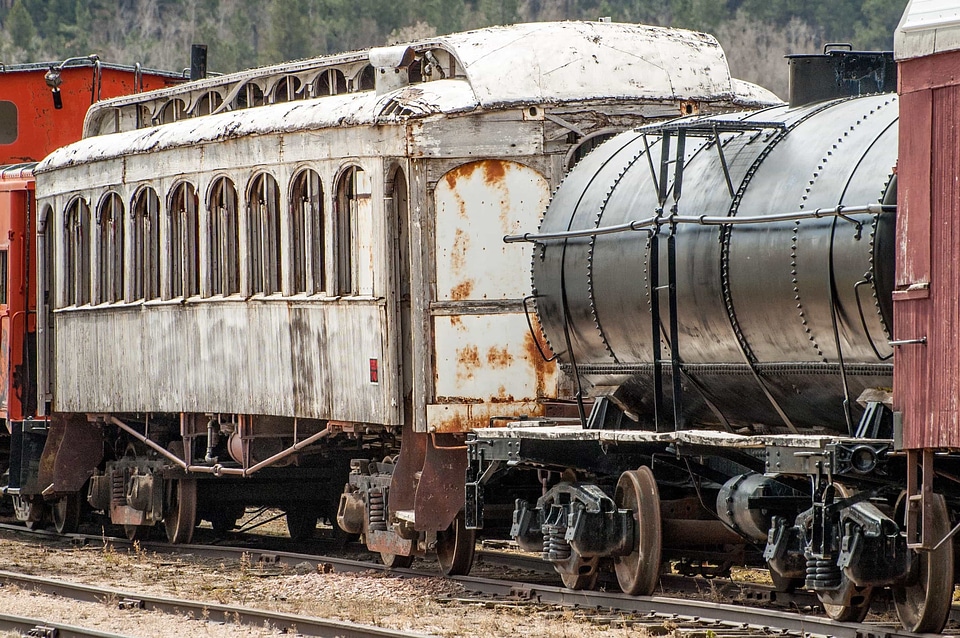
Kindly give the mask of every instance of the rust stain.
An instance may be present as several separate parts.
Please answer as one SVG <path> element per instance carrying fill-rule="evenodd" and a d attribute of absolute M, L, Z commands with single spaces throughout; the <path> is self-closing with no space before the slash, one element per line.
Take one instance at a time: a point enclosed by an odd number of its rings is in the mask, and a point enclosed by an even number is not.
<path fill-rule="evenodd" d="M 508 351 L 506 347 L 500 348 L 495 346 L 490 348 L 487 354 L 487 361 L 493 368 L 504 368 L 509 366 L 513 362 L 514 358 L 512 354 Z"/>
<path fill-rule="evenodd" d="M 451 315 L 450 318 L 450 325 L 456 328 L 461 331 L 465 330 L 461 317 L 457 315 Z"/>
<path fill-rule="evenodd" d="M 499 186 L 504 179 L 506 172 L 503 162 L 495 160 L 484 160 L 478 163 L 483 166 L 484 172 L 484 181 L 488 184 L 496 186 Z"/>
<path fill-rule="evenodd" d="M 455 286 L 451 289 L 450 297 L 454 300 L 464 300 L 469 298 L 472 292 L 473 286 L 473 280 L 466 280 Z"/>
<path fill-rule="evenodd" d="M 478 348 L 473 344 L 464 348 L 458 348 L 456 353 L 458 366 L 457 369 L 457 376 L 458 380 L 468 379 L 473 378 L 473 371 L 481 367 L 481 363 L 480 356 Z"/>
<path fill-rule="evenodd" d="M 450 252 L 450 265 L 454 275 L 458 274 L 465 267 L 467 254 L 469 248 L 470 242 L 468 235 L 460 228 L 456 228 L 454 240 Z"/>
<path fill-rule="evenodd" d="M 537 398 L 554 398 L 555 390 L 547 394 L 547 381 L 555 375 L 556 367 L 555 362 L 548 362 L 544 360 L 532 335 L 528 331 L 524 336 L 524 348 L 526 359 L 534 369 L 536 393 Z M 534 332 L 540 335 L 540 325 L 536 318 L 532 316 Z M 551 354 L 549 346 L 541 343 L 541 348 L 546 355 Z"/>
<path fill-rule="evenodd" d="M 471 162 L 457 167 L 451 170 L 445 174 L 444 178 L 451 190 L 455 190 L 457 182 L 460 178 L 466 179 L 472 176 L 475 171 L 481 166 L 482 162 Z"/>

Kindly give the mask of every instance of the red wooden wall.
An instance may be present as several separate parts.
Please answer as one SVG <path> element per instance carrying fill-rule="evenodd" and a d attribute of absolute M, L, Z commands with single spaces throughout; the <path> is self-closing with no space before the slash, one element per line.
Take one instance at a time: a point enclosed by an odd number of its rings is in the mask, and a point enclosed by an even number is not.
<path fill-rule="evenodd" d="M 926 343 L 899 345 L 894 358 L 894 409 L 903 412 L 903 444 L 905 448 L 960 448 L 960 262 L 960 82 L 960 50 L 901 62 L 899 67 L 900 117 L 899 129 L 897 251 L 897 278 L 894 296 L 894 327 L 896 340 L 926 339 Z"/>

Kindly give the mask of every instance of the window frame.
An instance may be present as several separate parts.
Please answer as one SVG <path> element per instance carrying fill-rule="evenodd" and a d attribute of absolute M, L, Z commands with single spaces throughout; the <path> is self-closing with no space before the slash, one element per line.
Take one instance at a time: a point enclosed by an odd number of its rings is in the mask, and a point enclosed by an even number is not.
<path fill-rule="evenodd" d="M 291 231 L 290 245 L 291 249 L 291 291 L 295 294 L 318 294 L 326 291 L 326 265 L 325 234 L 326 230 L 323 181 L 318 171 L 311 168 L 304 168 L 297 172 L 291 181 L 289 207 L 290 211 Z"/>
<path fill-rule="evenodd" d="M 240 275 L 240 245 L 239 200 L 234 182 L 228 176 L 219 176 L 212 181 L 209 191 L 207 211 L 209 289 L 208 296 L 217 295 L 226 296 L 239 294 L 241 288 Z"/>
<path fill-rule="evenodd" d="M 280 194 L 279 183 L 273 175 L 265 171 L 261 171 L 252 176 L 247 189 L 247 264 L 249 295 L 271 295 L 283 292 L 283 287 L 280 206 Z"/>
<path fill-rule="evenodd" d="M 167 298 L 189 298 L 200 294 L 199 277 L 199 229 L 198 198 L 195 186 L 189 181 L 181 180 L 174 184 L 169 191 L 167 216 L 168 240 L 168 287 Z"/>

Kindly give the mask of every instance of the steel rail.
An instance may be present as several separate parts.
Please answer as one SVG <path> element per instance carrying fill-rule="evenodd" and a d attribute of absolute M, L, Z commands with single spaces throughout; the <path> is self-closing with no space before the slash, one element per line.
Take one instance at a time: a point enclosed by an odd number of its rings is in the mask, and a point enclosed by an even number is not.
<path fill-rule="evenodd" d="M 116 599 L 120 608 L 133 608 L 172 614 L 192 613 L 194 618 L 203 618 L 213 622 L 224 622 L 263 627 L 266 623 L 277 631 L 324 638 L 428 638 L 427 634 L 393 630 L 349 622 L 262 610 L 248 607 L 151 595 L 105 587 L 88 585 L 0 570 L 0 582 L 10 584 L 25 589 L 78 601 L 99 603 L 108 598 Z"/>
<path fill-rule="evenodd" d="M 667 615 L 685 619 L 739 624 L 752 629 L 762 628 L 804 633 L 809 636 L 829 636 L 835 638 L 915 638 L 922 634 L 913 634 L 891 625 L 844 623 L 808 614 L 787 612 L 782 608 L 768 609 L 660 596 L 631 596 L 617 592 L 591 591 L 576 591 L 557 586 L 499 580 L 470 576 L 451 577 L 467 590 L 486 595 L 563 606 L 615 609 L 620 612 L 644 615 Z M 424 577 L 424 570 L 402 569 L 389 569 L 384 566 L 356 560 L 279 551 L 207 545 L 176 545 L 139 540 L 140 549 L 162 554 L 188 552 L 196 555 L 237 560 L 244 554 L 252 563 L 296 565 L 304 562 L 342 572 L 380 571 L 401 577 Z M 131 546 L 132 542 L 126 539 L 97 536 L 69 535 L 73 539 L 119 546 Z M 1 524 L 0 529 L 36 534 L 21 527 Z M 791 600 L 790 595 L 777 593 L 775 597 L 777 603 Z M 48 532 L 40 532 L 41 537 L 64 538 Z M 957 609 L 951 617 L 957 620 Z"/>
<path fill-rule="evenodd" d="M 125 634 L 114 634 L 72 625 L 7 614 L 0 614 L 0 631 L 13 631 L 23 636 L 35 636 L 41 638 L 130 638 Z"/>

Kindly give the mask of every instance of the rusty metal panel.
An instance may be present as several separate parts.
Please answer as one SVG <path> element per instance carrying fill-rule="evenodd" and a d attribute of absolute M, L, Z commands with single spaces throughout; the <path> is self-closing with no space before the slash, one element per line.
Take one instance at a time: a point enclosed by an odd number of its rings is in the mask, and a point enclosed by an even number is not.
<path fill-rule="evenodd" d="M 507 314 L 440 316 L 433 318 L 436 343 L 435 391 L 438 403 L 469 403 L 479 401 L 506 403 L 530 401 L 553 395 L 556 383 L 556 365 L 544 363 L 538 352 L 524 315 L 516 312 Z"/>
<path fill-rule="evenodd" d="M 527 273 L 531 256 L 531 248 L 503 244 L 502 237 L 535 227 L 549 199 L 549 186 L 546 179 L 535 170 L 515 162 L 499 160 L 483 160 L 464 164 L 446 173 L 437 183 L 434 194 L 436 215 L 436 252 L 437 300 L 519 299 L 528 294 L 530 282 Z"/>

